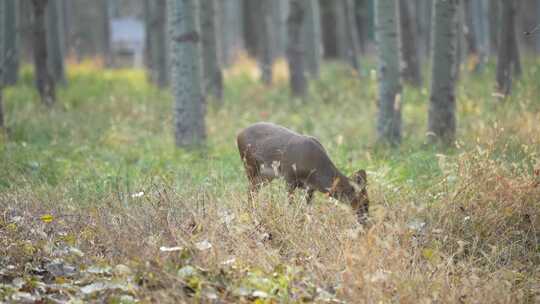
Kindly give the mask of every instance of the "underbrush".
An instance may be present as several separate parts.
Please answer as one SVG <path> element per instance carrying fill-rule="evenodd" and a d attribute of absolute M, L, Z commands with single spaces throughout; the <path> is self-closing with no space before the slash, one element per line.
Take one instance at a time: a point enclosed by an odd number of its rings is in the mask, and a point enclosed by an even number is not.
<path fill-rule="evenodd" d="M 173 148 L 170 96 L 146 84 L 142 71 L 100 71 L 85 65 L 70 67 L 70 85 L 59 90 L 60 104 L 50 111 L 40 107 L 31 89 L 31 75 L 26 71 L 19 86 L 5 91 L 9 134 L 0 141 L 0 301 L 43 302 L 87 301 L 116 303 L 145 302 L 303 302 L 485 302 L 540 302 L 540 133 L 536 63 L 524 71 L 523 80 L 515 85 L 514 96 L 503 102 L 491 96 L 486 84 L 493 67 L 483 76 L 464 75 L 467 85 L 458 87 L 459 139 L 454 148 L 429 146 L 424 142 L 427 90 L 404 90 L 404 140 L 400 148 L 392 149 L 375 145 L 374 128 L 376 77 L 360 79 L 339 63 L 327 63 L 319 80 L 312 82 L 310 100 L 303 102 L 289 98 L 283 63 L 279 62 L 274 87 L 259 85 L 252 61 L 244 59 L 226 72 L 225 108 L 208 107 L 208 145 L 204 150 L 184 151 Z M 337 166 L 347 174 L 366 167 L 371 204 L 369 225 L 359 227 L 349 207 L 318 194 L 313 204 L 307 204 L 299 192 L 293 205 L 287 202 L 285 185 L 278 181 L 263 189 L 253 204 L 246 201 L 247 184 L 234 142 L 236 131 L 257 120 L 270 120 L 319 137 Z"/>

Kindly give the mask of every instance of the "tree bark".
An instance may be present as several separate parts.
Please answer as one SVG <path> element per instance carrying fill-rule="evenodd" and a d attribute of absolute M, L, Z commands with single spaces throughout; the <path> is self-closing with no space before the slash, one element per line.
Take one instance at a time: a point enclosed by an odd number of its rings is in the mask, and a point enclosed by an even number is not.
<path fill-rule="evenodd" d="M 498 53 L 499 38 L 499 34 L 501 30 L 501 15 L 500 0 L 489 0 L 488 14 L 489 18 L 490 38 L 490 47 L 491 53 Z"/>
<path fill-rule="evenodd" d="M 410 6 L 411 5 L 410 1 L 404 0 L 398 0 L 399 13 L 400 35 L 402 63 L 401 75 L 404 81 L 415 87 L 421 87 L 422 81 L 417 45 L 418 45 L 417 33 L 415 29 L 414 23 L 411 17 Z"/>
<path fill-rule="evenodd" d="M 47 24 L 46 34 L 48 53 L 48 67 L 55 82 L 64 85 L 66 84 L 64 57 L 65 50 L 64 49 L 64 40 L 65 35 L 63 31 L 64 30 L 62 0 L 48 0 L 47 11 L 47 18 L 46 16 Z"/>
<path fill-rule="evenodd" d="M 273 38 L 272 14 L 271 13 L 272 7 L 270 1 L 276 1 L 274 0 L 259 0 L 257 9 L 259 34 L 258 35 L 258 56 L 261 73 L 261 80 L 266 85 L 271 85 L 272 81 L 273 55 L 273 49 L 275 42 Z"/>
<path fill-rule="evenodd" d="M 287 22 L 288 28 L 288 62 L 290 77 L 290 85 L 293 96 L 302 98 L 306 96 L 307 92 L 307 81 L 305 75 L 304 52 L 301 36 L 302 32 L 302 24 L 304 20 L 305 10 L 304 4 L 305 2 L 301 0 L 290 0 L 290 10 Z"/>
<path fill-rule="evenodd" d="M 5 85 L 12 85 L 16 83 L 18 79 L 19 59 L 19 54 L 18 37 L 19 35 L 17 27 L 18 22 L 17 18 L 18 12 L 18 0 L 4 0 L 5 6 L 5 11 L 4 26 L 2 27 L 4 30 L 4 42 L 5 58 L 4 62 L 5 68 L 4 79 Z"/>
<path fill-rule="evenodd" d="M 378 82 L 379 86 L 378 107 L 377 134 L 380 142 L 388 143 L 394 145 L 399 144 L 401 140 L 401 93 L 402 87 L 400 81 L 399 53 L 398 26 L 398 13 L 397 1 L 393 0 L 376 0 L 375 7 L 375 23 L 378 60 Z"/>
<path fill-rule="evenodd" d="M 201 55 L 199 47 L 200 36 L 198 28 L 197 0 L 168 0 L 169 21 L 171 32 L 172 70 L 172 89 L 175 100 L 175 142 L 178 147 L 187 147 L 202 144 L 206 137 L 205 122 L 205 109 L 201 83 Z"/>
<path fill-rule="evenodd" d="M 429 110 L 428 115 L 428 137 L 432 142 L 439 141 L 446 144 L 452 143 L 455 139 L 456 125 L 455 108 L 456 110 L 455 97 L 455 84 L 456 52 L 457 37 L 456 32 L 457 27 L 456 22 L 457 18 L 458 0 L 434 0 L 433 16 L 432 43 L 432 74 Z"/>
<path fill-rule="evenodd" d="M 515 36 L 515 3 L 511 0 L 501 0 L 502 16 L 502 22 L 499 40 L 497 64 L 496 79 L 498 92 L 508 96 L 511 92 L 512 78 L 513 69 L 516 69 L 516 57 L 519 53 L 517 49 L 517 42 Z"/>
<path fill-rule="evenodd" d="M 312 78 L 319 79 L 322 51 L 322 44 L 319 1 L 305 0 L 305 20 L 303 23 L 305 57 L 307 70 Z"/>
<path fill-rule="evenodd" d="M 32 7 L 34 20 L 33 29 L 33 50 L 36 81 L 37 88 L 42 102 L 43 103 L 48 106 L 52 106 L 55 102 L 56 98 L 55 89 L 55 84 L 47 66 L 48 55 L 47 48 L 45 12 L 48 4 L 48 0 L 32 0 Z"/>
<path fill-rule="evenodd" d="M 223 78 L 220 64 L 218 56 L 219 50 L 219 43 L 216 31 L 216 12 L 215 10 L 216 0 L 200 0 L 201 8 L 200 12 L 201 20 L 201 26 L 203 61 L 204 88 L 207 94 L 211 94 L 215 99 L 220 106 L 223 98 Z"/>

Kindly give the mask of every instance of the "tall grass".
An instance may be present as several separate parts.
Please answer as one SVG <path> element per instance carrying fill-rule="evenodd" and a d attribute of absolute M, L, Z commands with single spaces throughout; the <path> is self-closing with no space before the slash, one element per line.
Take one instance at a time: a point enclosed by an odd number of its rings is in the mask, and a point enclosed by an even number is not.
<path fill-rule="evenodd" d="M 273 87 L 260 85 L 254 61 L 244 58 L 226 71 L 225 106 L 217 109 L 210 101 L 207 107 L 208 144 L 204 150 L 186 151 L 175 148 L 172 133 L 172 100 L 170 94 L 147 84 L 142 70 L 103 71 L 88 63 L 68 66 L 69 86 L 59 89 L 59 102 L 51 111 L 40 105 L 32 87 L 33 77 L 29 67 L 23 70 L 20 84 L 5 91 L 8 133 L 0 142 L 0 299 L 13 300 L 29 294 L 37 299 L 79 299 L 125 303 L 139 299 L 145 302 L 214 301 L 216 297 L 229 302 L 293 302 L 306 301 L 329 302 L 536 302 L 540 300 L 540 158 L 539 61 L 530 61 L 521 80 L 516 81 L 513 96 L 503 101 L 492 94 L 493 65 L 482 75 L 463 74 L 458 89 L 458 141 L 453 148 L 436 147 L 425 144 L 428 89 L 406 89 L 403 96 L 404 142 L 397 150 L 380 147 L 375 144 L 376 78 L 368 63 L 362 79 L 337 62 L 325 64 L 320 79 L 311 81 L 310 98 L 304 101 L 290 99 L 287 84 L 287 74 L 283 61 L 277 64 Z M 235 146 L 235 134 L 242 128 L 258 120 L 273 121 L 319 138 L 338 167 L 347 173 L 367 167 L 371 208 L 370 226 L 359 227 L 348 207 L 318 195 L 313 205 L 307 205 L 299 194 L 295 205 L 287 202 L 283 183 L 277 182 L 264 189 L 253 204 L 246 201 L 247 182 Z M 75 269 L 75 273 L 52 271 L 51 262 L 59 260 Z M 106 282 L 105 288 L 86 293 L 88 285 Z"/>

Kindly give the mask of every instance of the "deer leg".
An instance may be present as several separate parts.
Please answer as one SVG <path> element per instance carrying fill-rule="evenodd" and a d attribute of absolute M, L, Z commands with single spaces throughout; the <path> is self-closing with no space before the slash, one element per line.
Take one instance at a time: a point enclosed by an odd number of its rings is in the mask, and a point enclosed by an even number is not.
<path fill-rule="evenodd" d="M 315 190 L 311 188 L 309 188 L 307 189 L 306 202 L 307 204 L 311 204 L 311 203 L 313 196 Z"/>
<path fill-rule="evenodd" d="M 298 186 L 296 182 L 295 184 L 294 182 L 292 183 L 287 183 L 288 197 L 289 204 L 293 204 L 294 200 L 294 192 Z"/>

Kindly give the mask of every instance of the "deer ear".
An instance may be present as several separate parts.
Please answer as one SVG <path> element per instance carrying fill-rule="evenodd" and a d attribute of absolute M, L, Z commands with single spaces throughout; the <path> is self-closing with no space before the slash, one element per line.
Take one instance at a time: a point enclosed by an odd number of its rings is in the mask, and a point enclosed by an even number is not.
<path fill-rule="evenodd" d="M 362 187 L 365 187 L 367 184 L 367 175 L 364 169 L 362 169 L 358 171 L 353 175 L 353 181 Z"/>

